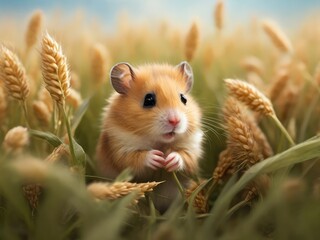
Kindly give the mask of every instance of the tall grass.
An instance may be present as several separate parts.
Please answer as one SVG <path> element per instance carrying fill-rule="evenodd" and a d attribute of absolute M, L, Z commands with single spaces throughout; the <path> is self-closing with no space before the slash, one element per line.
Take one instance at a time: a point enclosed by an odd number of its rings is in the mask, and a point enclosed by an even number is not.
<path fill-rule="evenodd" d="M 314 27 L 315 16 L 289 35 L 269 20 L 254 20 L 247 25 L 225 32 L 224 1 L 218 1 L 213 12 L 216 28 L 201 27 L 194 23 L 182 29 L 169 22 L 163 22 L 155 26 L 134 25 L 127 17 L 120 17 L 117 30 L 108 34 L 98 25 L 84 29 L 82 17 L 76 16 L 70 22 L 60 23 L 47 17 L 45 23 L 42 11 L 34 11 L 25 30 L 22 23 L 12 18 L 0 23 L 1 28 L 0 37 L 2 44 L 0 55 L 0 142 L 0 239 L 199 239 L 263 239 L 267 238 L 286 239 L 316 239 L 320 234 L 319 226 L 320 216 L 320 175 L 319 100 L 320 29 Z M 131 183 L 130 170 L 124 172 L 113 182 L 98 176 L 95 164 L 95 150 L 101 124 L 101 114 L 111 90 L 108 80 L 108 68 L 117 62 L 124 61 L 137 65 L 146 62 L 167 62 L 174 65 L 186 58 L 190 59 L 195 77 L 193 93 L 203 111 L 203 129 L 205 133 L 204 155 L 200 162 L 200 172 L 187 188 L 181 191 L 185 196 L 174 201 L 166 213 L 160 214 L 155 208 L 151 199 L 152 191 L 161 182 Z M 20 39 L 26 39 L 22 45 Z"/>

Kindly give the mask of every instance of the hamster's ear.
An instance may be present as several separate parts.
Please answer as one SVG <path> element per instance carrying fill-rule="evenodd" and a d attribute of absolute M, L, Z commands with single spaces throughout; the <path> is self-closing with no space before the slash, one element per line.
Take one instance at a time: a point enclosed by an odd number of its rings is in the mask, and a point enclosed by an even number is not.
<path fill-rule="evenodd" d="M 110 77 L 113 88 L 119 93 L 122 94 L 126 94 L 130 88 L 133 81 L 134 81 L 135 75 L 132 67 L 130 64 L 122 62 L 123 63 L 119 63 L 112 67 L 110 74 Z"/>
<path fill-rule="evenodd" d="M 187 93 L 192 89 L 193 83 L 193 74 L 192 69 L 188 62 L 184 61 L 182 62 L 175 67 L 180 71 L 184 78 L 186 85 L 186 93 Z"/>

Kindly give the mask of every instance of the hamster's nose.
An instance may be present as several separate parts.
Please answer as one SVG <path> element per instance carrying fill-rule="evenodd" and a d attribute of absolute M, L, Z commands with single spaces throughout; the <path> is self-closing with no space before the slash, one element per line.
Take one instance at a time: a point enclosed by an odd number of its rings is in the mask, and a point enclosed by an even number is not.
<path fill-rule="evenodd" d="M 173 127 L 177 126 L 180 122 L 180 119 L 179 119 L 175 117 L 171 118 L 168 119 L 169 124 L 173 126 Z"/>

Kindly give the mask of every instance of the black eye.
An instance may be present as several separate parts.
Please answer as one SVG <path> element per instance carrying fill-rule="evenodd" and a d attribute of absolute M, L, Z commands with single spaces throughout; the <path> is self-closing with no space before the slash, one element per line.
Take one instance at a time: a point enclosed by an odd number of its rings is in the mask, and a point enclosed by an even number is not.
<path fill-rule="evenodd" d="M 145 108 L 151 108 L 155 106 L 156 104 L 156 97 L 154 93 L 149 93 L 145 95 L 143 106 Z"/>
<path fill-rule="evenodd" d="M 182 94 L 180 94 L 180 98 L 182 103 L 185 105 L 186 105 L 187 101 L 186 97 Z"/>

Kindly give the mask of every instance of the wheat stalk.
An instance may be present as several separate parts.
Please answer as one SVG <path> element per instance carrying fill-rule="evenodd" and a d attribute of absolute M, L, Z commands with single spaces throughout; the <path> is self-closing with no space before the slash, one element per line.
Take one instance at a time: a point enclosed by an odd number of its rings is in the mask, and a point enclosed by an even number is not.
<path fill-rule="evenodd" d="M 224 1 L 222 0 L 217 0 L 214 10 L 214 13 L 215 25 L 218 30 L 221 30 L 223 26 L 224 22 Z"/>
<path fill-rule="evenodd" d="M 25 35 L 26 48 L 26 52 L 28 52 L 36 43 L 41 30 L 42 23 L 43 19 L 43 15 L 42 11 L 38 10 L 36 10 L 32 15 L 29 21 Z"/>
<path fill-rule="evenodd" d="M 60 45 L 47 33 L 42 38 L 41 60 L 42 66 L 42 73 L 46 88 L 55 102 L 64 106 L 65 100 L 69 93 L 70 81 L 69 73 L 68 69 L 67 60 L 63 53 Z"/>
<path fill-rule="evenodd" d="M 198 25 L 194 22 L 191 26 L 188 33 L 186 37 L 185 48 L 185 54 L 187 61 L 191 61 L 194 57 L 195 53 L 199 43 L 199 32 Z"/>
<path fill-rule="evenodd" d="M 29 94 L 29 87 L 25 70 L 23 66 L 17 56 L 11 51 L 5 47 L 1 47 L 2 58 L 1 59 L 1 71 L 2 79 L 4 80 L 6 88 L 8 92 L 11 97 L 20 101 L 24 102 L 27 98 Z"/>
<path fill-rule="evenodd" d="M 162 182 L 152 182 L 142 183 L 120 182 L 109 183 L 101 182 L 96 182 L 88 185 L 87 188 L 88 191 L 94 198 L 102 200 L 105 199 L 109 199 L 111 200 L 120 198 L 134 192 L 138 193 L 137 194 L 137 198 L 145 197 L 144 196 L 144 194 L 153 190 L 156 186 L 160 184 Z"/>
<path fill-rule="evenodd" d="M 281 29 L 273 22 L 269 20 L 266 20 L 262 22 L 262 25 L 263 29 L 277 48 L 282 51 L 287 52 L 292 52 L 293 50 L 292 45 L 290 41 Z"/>

